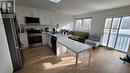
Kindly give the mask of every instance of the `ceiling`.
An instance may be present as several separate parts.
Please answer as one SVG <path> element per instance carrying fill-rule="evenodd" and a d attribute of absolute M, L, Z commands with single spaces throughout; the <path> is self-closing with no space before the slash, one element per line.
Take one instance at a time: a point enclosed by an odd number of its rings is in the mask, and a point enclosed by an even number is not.
<path fill-rule="evenodd" d="M 57 4 L 50 2 L 48 1 L 50 0 L 15 0 L 17 5 L 21 5 L 26 6 L 37 8 L 49 10 L 54 11 L 58 10 L 56 11 L 62 13 L 63 13 L 71 15 L 78 15 L 86 13 L 94 12 L 97 11 L 110 9 L 115 8 L 121 7 L 128 6 L 130 5 L 130 0 L 61 0 L 61 2 L 59 4 L 59 9 L 57 9 Z"/>

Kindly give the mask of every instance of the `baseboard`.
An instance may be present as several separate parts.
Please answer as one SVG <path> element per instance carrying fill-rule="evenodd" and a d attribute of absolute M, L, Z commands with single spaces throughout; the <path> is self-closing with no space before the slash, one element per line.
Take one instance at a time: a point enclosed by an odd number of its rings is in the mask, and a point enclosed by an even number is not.
<path fill-rule="evenodd" d="M 119 50 L 116 50 L 116 49 L 105 46 L 101 45 L 99 46 L 104 47 L 108 49 L 118 51 L 126 54 L 127 53 Z"/>

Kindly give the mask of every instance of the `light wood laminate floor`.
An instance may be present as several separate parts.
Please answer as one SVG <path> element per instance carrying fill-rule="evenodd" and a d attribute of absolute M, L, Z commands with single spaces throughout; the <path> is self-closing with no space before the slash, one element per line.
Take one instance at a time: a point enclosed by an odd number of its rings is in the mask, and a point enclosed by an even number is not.
<path fill-rule="evenodd" d="M 54 54 L 49 47 L 45 46 L 42 47 L 27 49 L 24 50 L 24 58 L 25 60 L 24 67 L 20 70 L 14 73 L 130 73 L 130 65 L 128 63 L 124 64 L 119 58 L 125 56 L 125 54 L 117 51 L 112 50 L 105 48 L 97 48 L 92 51 L 92 55 L 91 62 L 89 67 L 87 66 L 88 54 L 90 52 L 85 52 L 81 54 L 80 54 L 79 58 L 80 57 L 78 66 L 77 70 L 73 70 L 73 69 L 75 65 L 75 57 L 71 55 L 63 55 L 58 57 L 54 55 Z"/>

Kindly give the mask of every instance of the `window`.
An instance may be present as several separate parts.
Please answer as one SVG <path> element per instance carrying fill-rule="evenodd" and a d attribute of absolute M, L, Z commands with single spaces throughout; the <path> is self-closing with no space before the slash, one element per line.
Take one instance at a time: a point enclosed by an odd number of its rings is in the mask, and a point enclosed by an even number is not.
<path fill-rule="evenodd" d="M 85 30 L 90 30 L 91 28 L 91 24 L 92 18 L 88 17 L 90 18 L 84 18 L 76 19 L 76 24 L 75 29 L 78 30 L 82 30 L 80 31 Z"/>
<path fill-rule="evenodd" d="M 82 19 L 78 19 L 77 21 L 76 19 L 76 29 L 82 29 Z"/>
<path fill-rule="evenodd" d="M 107 46 L 112 48 L 116 48 L 114 49 L 122 51 L 127 52 L 129 46 L 130 40 L 130 16 L 125 16 L 127 17 L 122 17 L 110 18 L 106 18 L 106 21 L 104 31 L 102 43 L 102 45 Z"/>

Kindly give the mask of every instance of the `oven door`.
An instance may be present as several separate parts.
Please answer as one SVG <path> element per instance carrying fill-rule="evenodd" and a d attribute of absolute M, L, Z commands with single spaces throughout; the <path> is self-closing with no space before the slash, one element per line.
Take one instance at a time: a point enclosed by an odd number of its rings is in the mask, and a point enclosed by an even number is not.
<path fill-rule="evenodd" d="M 43 45 L 42 44 L 42 36 L 40 35 L 30 35 L 32 36 L 29 35 L 28 37 L 29 47 L 34 47 Z"/>

